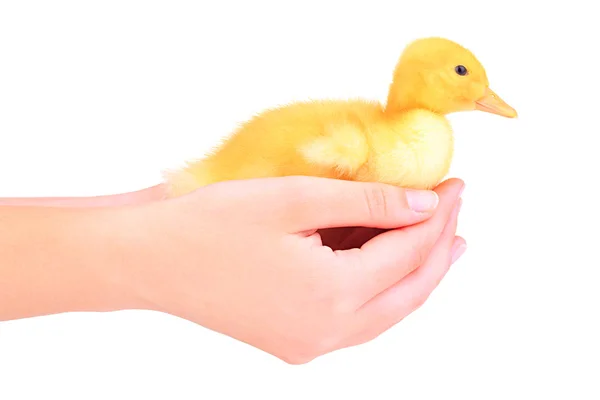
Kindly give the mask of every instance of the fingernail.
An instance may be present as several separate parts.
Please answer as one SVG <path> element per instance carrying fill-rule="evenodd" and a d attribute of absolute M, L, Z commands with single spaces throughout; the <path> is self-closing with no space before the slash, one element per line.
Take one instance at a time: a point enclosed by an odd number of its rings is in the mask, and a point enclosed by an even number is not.
<path fill-rule="evenodd" d="M 467 248 L 468 247 L 464 244 L 462 244 L 457 247 L 457 248 L 453 250 L 451 261 L 452 265 L 453 264 L 463 255 Z"/>
<path fill-rule="evenodd" d="M 430 211 L 436 208 L 438 204 L 439 200 L 438 195 L 433 191 L 412 190 L 408 189 L 405 191 L 408 204 L 410 208 L 414 211 L 419 212 L 423 212 Z"/>

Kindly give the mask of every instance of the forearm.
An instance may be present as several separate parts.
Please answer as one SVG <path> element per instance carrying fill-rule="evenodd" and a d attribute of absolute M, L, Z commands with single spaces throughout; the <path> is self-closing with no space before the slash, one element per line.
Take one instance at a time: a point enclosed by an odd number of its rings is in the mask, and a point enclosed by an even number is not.
<path fill-rule="evenodd" d="M 11 198 L 0 198 L 0 206 L 40 206 L 63 207 L 95 207 L 118 206 L 142 203 L 164 199 L 165 193 L 163 185 L 159 184 L 148 188 L 132 192 L 109 195 L 82 197 L 49 197 Z"/>
<path fill-rule="evenodd" d="M 118 229 L 105 210 L 29 207 L 0 207 L 0 320 L 15 319 L 73 311 L 111 311 L 135 306 L 114 281 L 116 260 L 121 260 L 119 236 L 113 233 Z"/>

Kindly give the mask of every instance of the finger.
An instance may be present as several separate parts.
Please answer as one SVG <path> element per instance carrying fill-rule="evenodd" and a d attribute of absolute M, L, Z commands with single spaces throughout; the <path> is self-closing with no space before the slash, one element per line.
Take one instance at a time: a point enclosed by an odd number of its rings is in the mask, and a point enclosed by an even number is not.
<path fill-rule="evenodd" d="M 307 176 L 287 176 L 280 177 L 247 179 L 221 182 L 205 186 L 190 195 L 177 198 L 173 201 L 190 201 L 197 196 L 211 197 L 212 201 L 206 201 L 206 211 L 212 213 L 228 210 L 231 218 L 250 218 L 261 224 L 270 224 L 289 233 L 305 235 L 323 229 L 349 227 L 372 227 L 388 229 L 406 226 L 424 221 L 432 215 L 438 202 L 438 195 L 433 191 L 409 190 L 387 184 L 358 182 Z"/>
<path fill-rule="evenodd" d="M 467 247 L 466 242 L 463 237 L 457 236 L 456 236 L 453 243 L 451 253 L 451 265 L 453 265 L 463 254 L 466 251 Z"/>
<path fill-rule="evenodd" d="M 402 313 L 394 318 L 385 318 L 380 312 L 378 316 L 371 315 L 370 319 L 357 319 L 354 333 L 345 340 L 339 344 L 338 349 L 341 348 L 351 347 L 363 344 L 373 340 L 403 320 L 409 313 L 402 317 Z M 453 243 L 451 254 L 453 254 L 451 264 L 453 264 L 459 258 L 466 248 L 465 240 L 462 237 L 456 236 Z M 364 309 L 360 311 L 362 313 Z"/>
<path fill-rule="evenodd" d="M 411 225 L 425 220 L 433 214 L 438 202 L 438 195 L 433 191 L 410 190 L 386 184 L 361 182 L 309 177 L 291 177 L 281 181 L 283 186 L 278 208 L 284 210 L 286 228 L 293 232 L 340 227 L 353 227 L 394 228 Z"/>
<path fill-rule="evenodd" d="M 352 272 L 355 278 L 352 288 L 357 297 L 358 301 L 365 301 L 399 281 L 412 271 L 424 263 L 447 223 L 458 200 L 464 184 L 459 179 L 453 179 L 443 183 L 436 190 L 440 198 L 440 202 L 433 217 L 422 223 L 401 229 L 391 230 L 375 237 L 366 243 L 357 251 L 342 251 L 334 253 L 341 259 L 345 269 L 349 265 L 354 267 Z"/>
<path fill-rule="evenodd" d="M 461 204 L 458 204 L 426 261 L 422 266 L 412 272 L 399 282 L 376 296 L 362 306 L 357 312 L 358 330 L 363 332 L 358 336 L 368 336 L 376 336 L 395 325 L 424 304 L 434 290 L 439 284 L 449 269 L 453 261 L 453 252 L 464 250 L 466 245 L 464 239 L 455 235 L 457 224 L 457 215 Z"/>

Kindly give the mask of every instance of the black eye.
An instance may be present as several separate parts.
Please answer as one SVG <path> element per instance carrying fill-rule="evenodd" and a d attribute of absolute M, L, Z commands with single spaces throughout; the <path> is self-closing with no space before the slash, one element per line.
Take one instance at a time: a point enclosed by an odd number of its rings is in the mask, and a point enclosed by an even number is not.
<path fill-rule="evenodd" d="M 465 66 L 461 65 L 459 65 L 455 67 L 455 70 L 457 74 L 463 76 L 467 75 L 468 72 Z"/>

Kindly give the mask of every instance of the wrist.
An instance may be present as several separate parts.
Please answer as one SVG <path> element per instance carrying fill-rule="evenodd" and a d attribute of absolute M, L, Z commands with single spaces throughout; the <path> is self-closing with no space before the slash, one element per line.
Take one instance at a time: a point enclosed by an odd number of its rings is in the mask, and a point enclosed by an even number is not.
<path fill-rule="evenodd" d="M 147 253 L 143 245 L 150 245 L 143 240 L 147 235 L 138 207 L 111 207 L 111 208 L 91 210 L 82 214 L 76 229 L 86 233 L 80 237 L 85 238 L 86 243 L 79 243 L 76 247 L 85 249 L 81 267 L 85 270 L 87 280 L 96 293 L 92 297 L 95 301 L 93 311 L 114 311 L 130 309 L 148 309 L 152 308 L 148 302 L 144 300 L 137 289 L 137 282 L 146 272 L 146 264 L 143 255 Z"/>
<path fill-rule="evenodd" d="M 110 224 L 112 232 L 107 236 L 119 238 L 112 243 L 111 272 L 107 275 L 111 286 L 124 295 L 125 301 L 129 308 L 146 309 L 176 315 L 180 317 L 187 318 L 181 306 L 188 302 L 181 299 L 192 292 L 195 300 L 189 302 L 194 304 L 194 311 L 204 310 L 207 278 L 205 268 L 206 262 L 203 234 L 202 223 L 206 221 L 206 216 L 195 207 L 185 210 L 185 201 L 177 200 L 166 201 L 115 209 L 107 220 L 113 220 Z M 192 226 L 188 225 L 189 219 L 193 221 Z"/>

